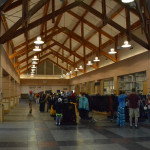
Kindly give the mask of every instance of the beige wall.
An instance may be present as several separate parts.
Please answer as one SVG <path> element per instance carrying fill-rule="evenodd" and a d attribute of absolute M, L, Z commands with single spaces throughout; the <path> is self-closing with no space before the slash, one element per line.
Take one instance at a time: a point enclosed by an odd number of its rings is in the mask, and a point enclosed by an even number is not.
<path fill-rule="evenodd" d="M 120 61 L 120 62 L 112 64 L 108 66 L 101 68 L 98 69 L 93 71 L 86 74 L 81 75 L 70 80 L 70 85 L 75 85 L 81 83 L 92 81 L 93 81 L 110 78 L 113 77 L 115 80 L 115 90 L 117 87 L 117 76 L 119 76 L 123 75 L 137 72 L 146 71 L 147 75 L 147 91 L 150 91 L 150 51 L 148 51 L 128 59 Z"/>
<path fill-rule="evenodd" d="M 15 80 L 19 83 L 20 82 L 20 78 L 13 66 L 13 65 L 9 59 L 7 54 L 6 53 L 6 52 L 1 44 L 0 45 L 0 51 L 1 55 L 0 53 L 1 57 L 1 67 Z"/>
<path fill-rule="evenodd" d="M 66 91 L 69 91 L 69 80 L 67 79 L 49 79 L 45 80 L 37 79 L 21 79 L 21 92 L 22 94 L 26 94 L 29 93 L 30 89 L 31 90 L 36 93 L 37 92 L 45 91 L 48 90 L 52 90 L 52 92 L 57 92 L 57 90 L 59 90 L 64 91 L 64 88 L 68 89 Z"/>

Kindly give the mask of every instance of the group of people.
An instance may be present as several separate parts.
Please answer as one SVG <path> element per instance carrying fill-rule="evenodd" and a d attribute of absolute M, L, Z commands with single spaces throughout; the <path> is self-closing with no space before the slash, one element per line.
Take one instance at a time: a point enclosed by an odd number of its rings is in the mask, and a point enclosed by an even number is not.
<path fill-rule="evenodd" d="M 135 128 L 138 128 L 138 120 L 139 116 L 140 112 L 139 114 L 140 103 L 140 99 L 139 95 L 136 94 L 136 91 L 134 87 L 131 94 L 127 96 L 128 95 L 125 95 L 123 91 L 120 91 L 120 93 L 118 97 L 118 101 L 119 105 L 118 104 L 117 120 L 117 125 L 121 126 L 119 127 L 125 126 L 125 108 L 126 105 L 125 102 L 126 99 L 128 103 L 127 102 L 129 109 L 129 116 L 130 128 L 133 128 L 133 118 L 135 118 L 134 123 L 135 121 Z M 148 119 L 150 123 L 150 94 L 147 95 L 146 106 L 148 110 Z"/>
<path fill-rule="evenodd" d="M 133 118 L 135 118 L 134 123 L 135 128 L 138 128 L 139 109 L 140 105 L 140 99 L 139 95 L 136 94 L 136 91 L 133 87 L 131 95 L 126 96 L 123 91 L 120 91 L 120 93 L 118 97 L 118 102 L 117 121 L 117 125 L 121 127 L 124 126 L 125 126 L 125 111 L 126 101 L 128 102 L 129 112 L 129 116 L 130 128 L 134 127 L 133 126 Z M 31 115 L 32 111 L 32 106 L 34 99 L 36 99 L 36 103 L 40 102 L 40 111 L 43 112 L 45 111 L 45 105 L 46 107 L 46 111 L 49 112 L 49 109 L 55 109 L 56 119 L 56 125 L 60 125 L 63 115 L 63 110 L 64 96 L 63 96 L 60 94 L 43 94 L 45 93 L 38 94 L 37 93 L 36 98 L 32 91 L 31 90 L 28 97 L 29 101 L 29 112 Z M 79 97 L 78 95 L 77 97 L 75 93 L 71 93 L 73 94 L 69 97 L 77 104 L 79 112 L 79 117 L 80 115 L 81 119 L 85 119 L 88 120 L 89 118 L 88 114 L 90 110 L 88 95 L 87 95 L 84 93 L 80 93 Z M 146 105 L 148 112 L 148 119 L 150 123 L 150 94 L 147 95 Z"/>

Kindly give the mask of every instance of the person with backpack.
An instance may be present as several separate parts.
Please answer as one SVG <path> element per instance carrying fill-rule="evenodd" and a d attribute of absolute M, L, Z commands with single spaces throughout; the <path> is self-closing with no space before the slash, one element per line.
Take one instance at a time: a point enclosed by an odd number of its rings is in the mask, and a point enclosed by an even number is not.
<path fill-rule="evenodd" d="M 32 91 L 31 90 L 28 96 L 29 106 L 29 112 L 31 115 L 32 111 L 32 106 L 34 99 L 34 95 Z"/>

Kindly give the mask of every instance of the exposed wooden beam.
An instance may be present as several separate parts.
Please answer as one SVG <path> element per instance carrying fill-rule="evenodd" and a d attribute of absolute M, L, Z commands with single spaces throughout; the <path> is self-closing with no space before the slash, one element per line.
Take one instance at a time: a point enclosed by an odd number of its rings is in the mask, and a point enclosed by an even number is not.
<path fill-rule="evenodd" d="M 43 38 L 43 39 L 45 42 L 46 43 L 54 36 L 66 29 L 67 28 L 60 28 L 60 29 L 54 32 L 46 37 Z M 10 59 L 14 58 L 15 56 L 19 56 L 20 55 L 26 51 L 26 48 L 24 48 L 16 52 L 9 56 Z M 32 51 L 32 47 L 33 49 L 35 45 L 34 43 L 31 44 L 27 47 L 29 48 L 28 53 Z"/>
<path fill-rule="evenodd" d="M 80 3 L 81 7 L 85 8 L 86 9 L 90 12 L 96 16 L 101 19 L 103 19 L 103 14 L 100 13 L 100 12 L 86 4 L 87 3 L 81 2 Z M 106 17 L 107 21 L 107 24 L 111 25 L 113 27 L 118 30 L 118 31 L 123 32 L 127 34 L 128 37 L 130 35 L 128 34 L 126 29 L 121 26 L 117 23 Z M 149 45 L 139 38 L 132 33 L 129 34 L 131 34 L 131 38 L 136 42 L 145 48 L 145 49 L 150 50 L 150 49 Z"/>
<path fill-rule="evenodd" d="M 51 40 L 63 49 L 70 53 L 72 53 L 72 55 L 74 55 L 81 60 L 83 60 L 83 57 L 82 57 L 78 54 L 71 50 L 69 50 L 71 49 L 67 47 L 57 41 L 53 39 Z"/>
<path fill-rule="evenodd" d="M 30 19 L 42 6 L 46 4 L 49 0 L 44 0 L 40 1 L 32 8 L 31 9 L 27 14 L 25 18 L 23 18 L 23 17 L 18 20 L 9 30 L 0 37 L 0 42 L 1 40 L 3 44 L 5 42 L 9 39 L 10 40 L 9 38 L 13 36 L 10 35 L 13 35 L 18 28 L 24 23 L 24 20 L 26 20 L 26 21 Z"/>
<path fill-rule="evenodd" d="M 103 20 L 103 25 L 107 24 L 106 23 L 106 0 L 102 0 L 102 8 Z"/>
<path fill-rule="evenodd" d="M 0 3 L 0 10 L 3 11 L 14 1 L 12 0 L 1 0 Z"/>
<path fill-rule="evenodd" d="M 83 22 L 96 31 L 99 32 L 99 28 L 91 23 L 85 19 L 80 17 L 80 16 L 69 10 L 70 11 L 67 11 L 69 14 L 80 20 L 82 21 L 80 22 Z M 106 32 L 102 30 L 101 29 L 101 33 L 105 36 L 113 41 L 115 41 L 115 39 L 110 35 Z"/>
<path fill-rule="evenodd" d="M 128 7 L 129 5 L 121 2 L 121 0 L 114 0 L 115 2 L 119 4 L 125 8 L 129 9 L 129 11 L 130 11 L 136 15 L 137 17 L 138 15 L 138 14 L 137 10 L 131 7 Z"/>
<path fill-rule="evenodd" d="M 64 33 L 69 35 L 74 39 L 80 43 L 83 44 L 85 44 L 86 47 L 95 52 L 97 52 L 99 48 L 97 47 L 93 44 L 86 40 L 84 40 L 78 35 L 68 29 L 67 29 L 63 31 Z M 104 55 L 113 61 L 116 62 L 116 59 L 103 51 L 102 52 L 103 56 Z M 73 52 L 75 53 L 74 50 Z"/>
<path fill-rule="evenodd" d="M 22 4 L 22 0 L 18 0 L 14 2 L 5 9 L 4 12 L 10 11 L 11 10 L 21 5 Z"/>
<path fill-rule="evenodd" d="M 141 26 L 141 22 L 139 21 L 135 22 L 131 27 L 131 31 L 135 30 Z M 113 42 L 110 40 L 106 42 L 101 46 L 102 49 L 106 48 L 106 47 L 111 45 Z M 120 33 L 120 34 L 115 37 L 116 38 L 118 36 L 121 38 L 126 34 L 124 33 Z M 92 57 L 90 56 L 94 53 L 92 52 L 87 55 L 86 56 L 87 58 Z M 82 60 L 77 61 L 79 62 L 75 62 L 78 64 L 82 62 Z M 106 55 L 103 56 L 108 57 Z M 102 52 L 101 55 L 103 55 Z M 108 55 L 109 54 L 105 53 L 106 54 Z"/>
<path fill-rule="evenodd" d="M 52 11 L 53 15 L 52 19 L 52 23 L 55 23 L 55 0 L 52 0 Z"/>
<path fill-rule="evenodd" d="M 14 66 L 15 68 L 26 61 L 34 57 L 35 54 L 33 54 L 29 56 L 29 57 L 22 60 L 14 64 Z M 57 44 L 54 43 L 50 45 L 45 48 L 40 52 L 36 53 L 37 54 L 39 54 L 45 51 L 51 47 L 52 47 Z"/>
<path fill-rule="evenodd" d="M 46 16 L 39 19 L 29 24 L 28 25 L 27 31 L 28 29 L 28 31 L 45 22 L 51 19 L 52 19 L 53 15 L 53 13 L 51 13 L 47 15 Z M 59 9 L 55 11 L 55 17 L 69 10 L 70 9 L 75 8 L 73 7 L 79 6 L 79 3 L 76 1 L 72 3 L 63 8 Z M 6 34 L 5 35 L 6 38 L 4 40 L 2 36 L 0 39 L 0 43 L 2 43 L 2 44 L 9 40 L 18 36 L 24 33 L 24 28 L 22 28 L 18 29 L 16 32 L 16 29 L 14 34 L 14 31 L 12 35 L 11 33 L 12 36 L 10 36 L 10 35 L 6 37 Z M 17 26 L 19 25 L 14 25 Z M 10 30 L 9 31 L 10 33 Z"/>
<path fill-rule="evenodd" d="M 26 41 L 22 43 L 14 48 L 14 51 L 16 51 L 16 50 L 21 48 L 22 47 L 26 45 Z M 47 33 L 47 34 L 56 28 L 54 27 L 52 27 L 52 28 L 46 31 L 46 33 L 45 32 L 41 33 L 41 36 L 46 34 Z M 35 36 L 27 41 L 29 42 L 29 43 L 34 41 L 35 40 L 37 36 Z"/>
<path fill-rule="evenodd" d="M 130 21 L 130 14 L 129 9 L 126 8 L 125 10 L 126 16 L 126 25 L 127 33 L 129 36 L 128 37 L 128 41 L 132 40 L 131 39 L 131 33 L 130 29 L 131 31 L 130 26 L 131 28 Z"/>
<path fill-rule="evenodd" d="M 111 16 L 110 19 L 112 19 L 115 18 L 124 8 L 122 5 L 120 8 L 117 9 Z M 98 32 L 95 30 L 95 32 L 94 32 L 86 38 L 87 41 L 90 39 Z M 74 50 L 75 52 L 78 51 L 81 48 L 82 45 L 80 45 Z M 100 27 L 98 27 L 98 29 L 102 29 L 103 25 L 100 25 Z M 76 14 L 74 12 L 73 15 L 75 18 Z M 84 21 L 84 18 L 81 19 Z M 69 13 L 70 11 L 68 11 Z M 83 22 L 86 23 L 86 22 Z M 70 55 L 68 56 L 69 57 Z M 115 40 L 113 39 L 113 40 Z M 99 31 L 98 31 L 99 32 Z M 113 38 L 113 37 L 112 38 Z M 110 43 L 110 42 L 109 42 Z"/>
<path fill-rule="evenodd" d="M 72 31 L 76 31 L 75 30 L 78 26 L 79 25 L 81 20 L 79 20 L 75 25 L 72 30 Z M 82 16 L 81 18 L 83 18 L 87 15 L 88 11 L 86 10 Z M 90 6 L 92 6 L 96 1 L 97 0 L 92 0 L 92 3 L 91 1 Z M 69 38 L 69 36 L 64 40 L 63 45 L 66 43 Z M 59 52 L 61 49 L 60 47 L 57 51 Z M 79 3 L 79 2 L 78 1 L 78 3 Z"/>

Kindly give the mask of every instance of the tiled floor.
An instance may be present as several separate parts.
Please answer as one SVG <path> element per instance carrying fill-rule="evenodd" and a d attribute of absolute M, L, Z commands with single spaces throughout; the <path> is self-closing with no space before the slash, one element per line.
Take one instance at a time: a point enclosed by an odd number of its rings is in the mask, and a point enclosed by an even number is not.
<path fill-rule="evenodd" d="M 118 128 L 114 122 L 112 122 L 105 117 L 98 114 L 93 115 L 96 121 L 97 122 L 82 121 L 78 119 L 78 126 L 66 126 L 68 125 L 58 127 L 55 124 L 54 118 L 50 117 L 49 113 L 39 113 L 39 106 L 36 104 L 34 105 L 33 114 L 31 115 L 28 114 L 28 103 L 22 102 L 12 110 L 9 114 L 5 116 L 5 121 L 0 124 L 0 150 L 135 150 L 146 150 L 150 149 L 150 124 L 141 124 L 139 129 L 130 129 L 127 124 L 125 128 Z"/>

